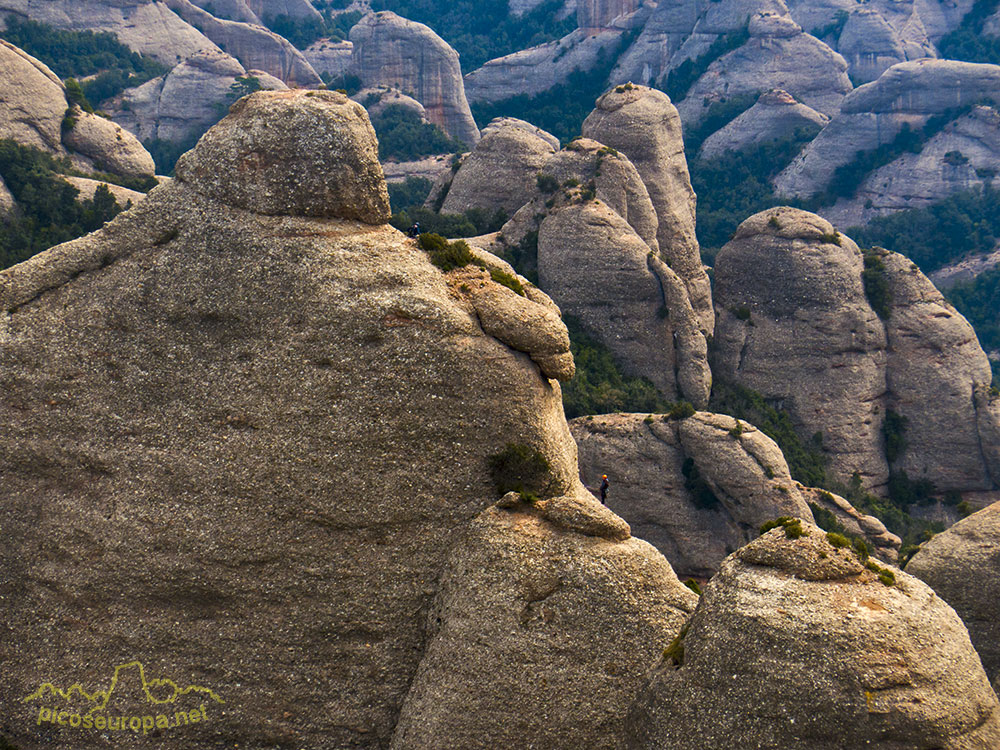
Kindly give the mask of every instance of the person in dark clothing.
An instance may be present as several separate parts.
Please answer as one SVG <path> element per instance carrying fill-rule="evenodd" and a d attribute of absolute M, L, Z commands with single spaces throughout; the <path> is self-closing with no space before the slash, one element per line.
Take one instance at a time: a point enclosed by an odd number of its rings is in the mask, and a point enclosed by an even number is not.
<path fill-rule="evenodd" d="M 602 480 L 600 486 L 600 492 L 601 500 L 602 504 L 606 504 L 606 497 L 609 486 L 609 481 L 607 475 L 602 475 Z"/>
<path fill-rule="evenodd" d="M 421 232 L 420 230 L 420 226 L 418 222 L 417 222 L 412 225 L 408 231 L 408 236 L 414 238 L 418 237 Z"/>

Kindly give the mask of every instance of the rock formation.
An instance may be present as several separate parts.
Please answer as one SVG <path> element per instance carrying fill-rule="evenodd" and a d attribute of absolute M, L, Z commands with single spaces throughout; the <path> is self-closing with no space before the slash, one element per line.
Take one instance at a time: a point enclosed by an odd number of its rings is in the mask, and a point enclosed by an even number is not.
<path fill-rule="evenodd" d="M 894 140 L 905 125 L 915 130 L 922 128 L 930 117 L 970 106 L 987 99 L 1000 102 L 1000 66 L 941 60 L 922 60 L 894 65 L 874 82 L 860 87 L 849 94 L 841 104 L 840 112 L 785 170 L 775 178 L 775 187 L 779 194 L 806 198 L 826 188 L 837 168 L 850 162 L 861 152 L 871 151 Z"/>
<path fill-rule="evenodd" d="M 555 378 L 573 375 L 568 336 L 551 302 L 532 288 L 524 298 L 475 265 L 443 273 L 417 244 L 381 222 L 389 210 L 370 125 L 361 107 L 335 92 L 259 92 L 245 99 L 178 164 L 177 176 L 102 229 L 0 272 L 0 443 L 4 485 L 0 585 L 5 642 L 16 645 L 0 674 L 0 704 L 17 707 L 3 728 L 12 743 L 27 750 L 79 741 L 81 731 L 38 722 L 39 705 L 22 702 L 46 680 L 106 688 L 116 667 L 141 658 L 150 677 L 212 689 L 225 704 L 205 699 L 209 719 L 157 738 L 168 749 L 216 744 L 387 747 L 424 655 L 430 609 L 442 581 L 464 586 L 459 572 L 442 577 L 449 550 L 468 529 L 488 530 L 490 510 L 506 486 L 531 488 L 531 508 L 504 510 L 492 541 L 525 551 L 500 570 L 508 593 L 540 573 L 565 571 L 562 594 L 498 605 L 507 616 L 528 609 L 527 628 L 586 612 L 590 619 L 562 632 L 576 643 L 607 642 L 599 662 L 558 658 L 529 677 L 579 688 L 538 707 L 538 684 L 507 671 L 525 707 L 547 714 L 545 732 L 586 734 L 589 747 L 618 747 L 620 721 L 595 723 L 609 714 L 580 697 L 583 686 L 598 685 L 609 706 L 623 706 L 639 685 L 638 665 L 688 606 L 664 562 L 583 489 Z M 433 648 L 462 648 L 463 624 L 447 616 L 456 588 L 441 588 L 442 626 Z M 408 702 L 407 726 L 419 728 L 437 716 L 416 691 Z M 490 551 L 472 540 L 451 558 L 456 567 Z M 621 611 L 642 613 L 645 621 L 598 633 Z M 506 721 L 507 693 L 485 708 L 499 727 Z M 652 642 L 613 642 L 609 633 L 656 635 Z M 133 745 L 124 732 L 107 740 L 113 748 Z M 520 633 L 509 642 L 531 650 Z M 423 674 L 435 674 L 432 653 Z"/>
<path fill-rule="evenodd" d="M 628 521 L 634 535 L 651 543 L 663 553 L 679 576 L 711 577 L 726 556 L 758 536 L 761 524 L 780 516 L 792 516 L 812 521 L 813 517 L 789 473 L 783 455 L 773 442 L 748 423 L 726 416 L 700 412 L 682 421 L 640 414 L 612 414 L 577 418 L 569 424 L 578 446 L 581 477 L 586 486 L 598 487 L 601 475 L 607 473 L 612 483 L 607 506 Z"/>
<path fill-rule="evenodd" d="M 248 6 L 255 15 L 266 23 L 280 16 L 287 16 L 296 20 L 322 20 L 322 14 L 307 0 L 246 0 Z"/>
<path fill-rule="evenodd" d="M 671 59 L 694 29 L 706 3 L 687 0 L 662 0 L 652 12 L 635 41 L 619 58 L 610 78 L 614 83 L 630 81 L 645 83 L 660 79 L 667 72 Z"/>
<path fill-rule="evenodd" d="M 303 55 L 281 36 L 262 27 L 236 21 L 220 20 L 193 4 L 188 0 L 166 0 L 168 6 L 182 18 L 200 30 L 223 50 L 237 59 L 246 69 L 261 69 L 292 87 L 311 87 L 319 85 L 322 81 Z"/>
<path fill-rule="evenodd" d="M 335 42 L 328 39 L 320 39 L 312 44 L 302 52 L 315 71 L 321 75 L 328 74 L 335 82 L 346 74 L 351 64 L 353 52 L 353 44 L 348 41 Z"/>
<path fill-rule="evenodd" d="M 536 179 L 558 147 L 553 148 L 551 135 L 547 139 L 531 131 L 533 127 L 522 121 L 509 121 L 492 125 L 472 152 L 464 159 L 460 168 L 455 174 L 441 209 L 444 213 L 462 213 L 473 208 L 482 208 L 490 211 L 501 210 L 512 216 L 527 200 L 536 186 Z"/>
<path fill-rule="evenodd" d="M 65 180 L 79 191 L 78 200 L 92 200 L 98 188 L 104 186 L 112 195 L 117 203 L 123 208 L 128 207 L 129 201 L 134 206 L 146 197 L 146 194 L 114 184 L 92 179 L 67 176 Z"/>
<path fill-rule="evenodd" d="M 871 571 L 850 550 L 834 547 L 820 528 L 803 522 L 772 530 L 729 557 L 706 590 L 683 634 L 666 652 L 633 705 L 627 721 L 630 749 L 680 747 L 692 750 L 741 747 L 776 747 L 824 750 L 868 746 L 890 747 L 987 748 L 1000 744 L 1000 706 L 958 615 L 923 582 L 899 570 L 878 565 Z"/>
<path fill-rule="evenodd" d="M 738 151 L 754 144 L 792 137 L 798 132 L 807 131 L 817 132 L 830 121 L 827 116 L 799 102 L 790 93 L 778 89 L 763 93 L 754 105 L 705 140 L 700 151 L 702 158 L 711 158 L 722 155 L 726 150 Z"/>
<path fill-rule="evenodd" d="M 588 32 L 608 28 L 614 20 L 622 16 L 635 12 L 642 3 L 642 0 L 579 0 L 576 4 L 576 12 L 577 24 L 580 29 Z"/>
<path fill-rule="evenodd" d="M 200 32 L 173 12 L 162 2 L 143 0 L 0 0 L 0 26 L 8 14 L 24 17 L 61 29 L 73 31 L 100 31 L 113 33 L 121 43 L 138 52 L 149 55 L 165 65 L 174 65 L 198 53 L 218 52 L 219 48 Z"/>
<path fill-rule="evenodd" d="M 781 403 L 805 438 L 821 432 L 832 475 L 846 481 L 857 470 L 867 486 L 882 487 L 887 481 L 888 467 L 881 449 L 883 410 L 878 402 L 886 391 L 885 368 L 886 335 L 881 322 L 868 304 L 862 283 L 863 259 L 857 245 L 819 217 L 794 209 L 780 208 L 759 213 L 742 222 L 733 239 L 717 255 L 715 269 L 715 300 L 717 316 L 713 372 L 720 380 L 737 382 Z"/>
<path fill-rule="evenodd" d="M 844 59 L 825 44 L 803 31 L 788 15 L 766 12 L 754 15 L 749 22 L 750 39 L 742 46 L 711 63 L 706 72 L 692 85 L 683 101 L 677 103 L 681 118 L 688 127 L 698 123 L 707 111 L 708 106 L 723 95 L 730 96 L 777 88 L 785 90 L 810 107 L 828 116 L 836 114 L 844 97 L 852 88 Z"/>
<path fill-rule="evenodd" d="M 971 640 L 982 660 L 983 665 L 990 679 L 1000 678 L 1000 617 L 996 606 L 1000 590 L 1000 503 L 996 503 L 962 520 L 944 532 L 936 535 L 913 556 L 907 565 L 907 572 L 923 580 L 954 608 L 969 630 Z"/>
<path fill-rule="evenodd" d="M 856 470 L 866 485 L 877 489 L 885 483 L 890 470 L 933 481 L 938 491 L 988 492 L 1000 481 L 1000 416 L 989 390 L 991 369 L 972 329 L 910 261 L 894 253 L 873 253 L 865 262 L 856 244 L 819 217 L 793 208 L 768 209 L 746 220 L 716 258 L 716 329 L 713 371 L 719 380 L 742 383 L 787 410 L 803 438 L 820 432 L 832 476 L 845 483 Z M 862 280 L 863 267 L 878 283 L 885 293 L 869 302 Z M 892 412 L 894 443 L 888 446 L 883 423 Z"/>
<path fill-rule="evenodd" d="M 386 11 L 365 16 L 349 33 L 353 46 L 351 72 L 359 76 L 364 87 L 387 86 L 411 95 L 424 105 L 429 120 L 469 147 L 475 146 L 479 139 L 479 131 L 471 114 L 465 92 L 457 53 L 427 26 L 407 20 L 391 12 Z"/>
<path fill-rule="evenodd" d="M 635 166 L 644 181 L 657 214 L 658 222 L 657 240 L 662 257 L 683 281 L 693 308 L 705 333 L 712 333 L 713 320 L 710 284 L 702 264 L 695 232 L 695 197 L 690 182 L 683 146 L 681 123 L 676 110 L 666 95 L 653 89 L 627 84 L 613 89 L 599 98 L 595 109 L 584 122 L 583 134 L 625 154 Z"/>
<path fill-rule="evenodd" d="M 485 510 L 472 524 L 467 535 L 452 552 L 428 619 L 426 653 L 404 704 L 391 748 L 567 747 L 621 748 L 627 707 L 664 644 L 675 638 L 698 598 L 679 582 L 664 558 L 646 543 L 633 538 L 622 542 L 614 525 L 587 534 L 558 527 L 513 494 L 498 506 Z"/>
<path fill-rule="evenodd" d="M 890 22 L 880 10 L 865 8 L 850 14 L 835 46 L 847 61 L 853 80 L 865 82 L 874 81 L 891 66 L 905 61 L 936 56 L 934 48 L 924 33 L 923 39 L 907 40 Z M 916 24 L 908 24 L 905 29 L 914 29 Z"/>
<path fill-rule="evenodd" d="M 874 170 L 863 180 L 851 198 L 838 200 L 834 205 L 821 211 L 826 218 L 841 226 L 852 226 L 867 223 L 871 218 L 904 209 L 925 207 L 943 200 L 957 193 L 993 183 L 993 175 L 1000 173 L 1000 109 L 990 106 L 980 106 L 951 122 L 925 143 L 918 153 L 905 152 L 887 165 Z"/>
<path fill-rule="evenodd" d="M 164 141 L 183 142 L 198 136 L 221 118 L 234 98 L 232 88 L 238 77 L 247 76 L 247 71 L 234 58 L 220 51 L 193 56 L 175 67 L 167 74 L 125 92 L 111 112 L 115 121 L 138 136 L 143 141 L 159 139 Z"/>
<path fill-rule="evenodd" d="M 0 137 L 12 139 L 26 146 L 33 146 L 56 156 L 71 156 L 77 167 L 133 176 L 152 175 L 154 171 L 153 159 L 133 135 L 112 122 L 68 105 L 64 84 L 44 64 L 7 42 L 0 40 L 0 99 L 4 103 L 0 110 Z"/>
<path fill-rule="evenodd" d="M 16 208 L 16 200 L 3 180 L 0 176 L 0 219 L 6 219 L 13 213 Z"/>
<path fill-rule="evenodd" d="M 902 539 L 888 531 L 882 521 L 873 516 L 861 513 L 843 497 L 819 488 L 811 488 L 798 485 L 800 492 L 812 510 L 814 506 L 820 509 L 820 514 L 824 510 L 833 514 L 835 521 L 843 527 L 849 537 L 863 538 L 871 553 L 882 559 L 895 564 L 898 560 Z"/>
<path fill-rule="evenodd" d="M 250 24 L 263 25 L 263 21 L 251 9 L 245 0 L 192 0 L 194 5 L 212 14 L 216 19 L 236 21 Z"/>

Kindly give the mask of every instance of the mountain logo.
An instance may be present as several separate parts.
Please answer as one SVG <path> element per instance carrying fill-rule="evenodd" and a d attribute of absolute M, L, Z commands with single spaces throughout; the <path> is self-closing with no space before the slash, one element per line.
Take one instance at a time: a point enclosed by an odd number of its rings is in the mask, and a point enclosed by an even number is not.
<path fill-rule="evenodd" d="M 212 688 L 191 684 L 182 686 L 170 678 L 147 678 L 145 667 L 139 660 L 117 665 L 106 689 L 98 686 L 90 689 L 77 682 L 64 689 L 51 682 L 42 682 L 34 692 L 24 698 L 22 702 L 39 704 L 37 724 L 49 723 L 72 728 L 107 730 L 130 730 L 144 734 L 154 729 L 170 729 L 208 720 L 205 703 L 225 704 L 224 700 Z M 122 715 L 122 709 L 128 709 L 131 715 Z M 139 706 L 142 713 L 135 714 Z"/>

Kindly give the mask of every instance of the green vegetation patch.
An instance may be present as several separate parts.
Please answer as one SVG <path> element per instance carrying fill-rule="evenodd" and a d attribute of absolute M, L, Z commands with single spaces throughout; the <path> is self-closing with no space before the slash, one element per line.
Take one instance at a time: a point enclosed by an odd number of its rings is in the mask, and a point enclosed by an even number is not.
<path fill-rule="evenodd" d="M 996 352 L 1000 351 L 1000 290 L 1000 267 L 995 267 L 972 280 L 955 286 L 946 293 L 947 298 L 974 327 L 981 343 L 986 350 Z M 994 374 L 994 383 L 1000 382 L 1000 361 L 993 359 L 991 363 Z"/>
<path fill-rule="evenodd" d="M 676 667 L 682 666 L 684 659 L 684 640 L 690 628 L 690 623 L 686 623 L 681 629 L 679 633 L 669 645 L 663 650 L 663 657 L 665 661 L 669 661 Z"/>
<path fill-rule="evenodd" d="M 415 110 L 399 105 L 390 105 L 370 118 L 379 140 L 379 158 L 383 160 L 391 158 L 406 161 L 418 159 L 425 156 L 449 153 L 458 153 L 465 150 L 465 145 L 449 136 L 437 125 L 424 122 Z"/>
<path fill-rule="evenodd" d="M 783 528 L 786 538 L 794 540 L 798 539 L 804 536 L 808 536 L 808 532 L 802 526 L 801 519 L 787 516 L 783 516 L 763 524 L 760 529 L 760 534 L 763 535 L 775 528 Z"/>
<path fill-rule="evenodd" d="M 689 457 L 684 460 L 682 467 L 682 472 L 685 487 L 691 495 L 696 508 L 710 510 L 721 508 L 722 504 L 710 486 L 701 475 L 693 459 Z"/>
<path fill-rule="evenodd" d="M 744 26 L 740 31 L 734 33 L 721 36 L 702 54 L 693 59 L 687 59 L 677 67 L 669 72 L 662 86 L 663 90 L 675 104 L 685 99 L 691 87 L 707 70 L 712 63 L 746 43 L 750 38 L 748 27 Z"/>
<path fill-rule="evenodd" d="M 538 496 L 543 496 L 550 491 L 555 480 L 549 462 L 541 452 L 531 446 L 515 443 L 508 443 L 502 451 L 488 458 L 489 469 L 498 493 L 502 495 L 511 491 Z"/>
<path fill-rule="evenodd" d="M 977 0 L 963 19 L 959 27 L 941 38 L 938 47 L 942 58 L 970 62 L 1000 64 L 1000 38 L 983 34 L 982 29 L 984 22 L 1000 8 L 1000 0 Z"/>
<path fill-rule="evenodd" d="M 863 285 L 866 297 L 871 307 L 881 320 L 886 320 L 890 319 L 893 299 L 886 268 L 882 259 L 882 253 L 877 250 L 864 251 L 863 259 L 864 267 L 862 274 Z"/>

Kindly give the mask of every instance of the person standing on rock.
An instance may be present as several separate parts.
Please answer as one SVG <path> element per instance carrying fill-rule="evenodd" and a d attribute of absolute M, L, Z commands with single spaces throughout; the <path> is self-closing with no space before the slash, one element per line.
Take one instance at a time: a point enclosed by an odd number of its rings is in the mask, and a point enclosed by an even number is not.
<path fill-rule="evenodd" d="M 600 497 L 602 504 L 606 504 L 606 497 L 608 489 L 610 484 L 607 475 L 602 475 L 602 480 L 600 486 Z"/>

